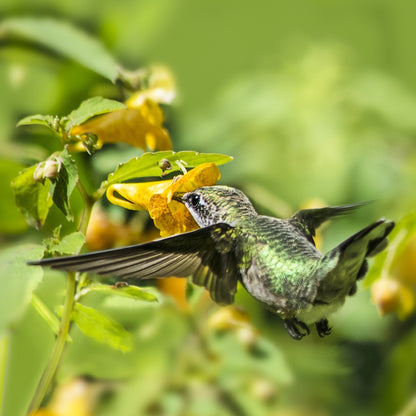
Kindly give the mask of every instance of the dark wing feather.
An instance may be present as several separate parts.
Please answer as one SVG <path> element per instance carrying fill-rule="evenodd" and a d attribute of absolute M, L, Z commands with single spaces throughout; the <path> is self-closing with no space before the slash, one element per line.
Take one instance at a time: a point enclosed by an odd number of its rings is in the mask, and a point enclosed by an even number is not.
<path fill-rule="evenodd" d="M 323 223 L 331 218 L 346 214 L 366 204 L 367 203 L 360 203 L 356 204 L 353 204 L 321 208 L 300 210 L 295 213 L 289 220 L 293 224 L 298 227 L 309 241 L 314 244 L 313 238 L 316 233 L 316 229 Z"/>
<path fill-rule="evenodd" d="M 232 228 L 229 224 L 220 223 L 194 231 L 142 244 L 66 257 L 44 259 L 28 264 L 35 265 L 48 266 L 55 269 L 80 272 L 91 272 L 102 275 L 115 276 L 119 278 L 145 280 L 143 279 L 159 278 L 172 276 L 185 277 L 192 275 L 194 283 L 206 287 L 210 292 L 212 299 L 216 302 L 222 304 L 229 304 L 233 302 L 239 276 L 235 258 L 234 241 L 232 237 Z"/>

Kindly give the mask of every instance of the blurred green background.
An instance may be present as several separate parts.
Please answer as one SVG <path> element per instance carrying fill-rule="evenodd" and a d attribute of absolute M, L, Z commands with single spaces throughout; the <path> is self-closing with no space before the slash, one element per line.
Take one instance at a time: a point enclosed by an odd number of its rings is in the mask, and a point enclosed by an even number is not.
<path fill-rule="evenodd" d="M 291 2 L 193 1 L 189 0 L 61 1 L 30 1 L 3 0 L 0 9 L 1 17 L 51 17 L 69 22 L 102 41 L 118 62 L 130 69 L 161 63 L 170 69 L 177 81 L 178 99 L 163 111 L 175 150 L 227 153 L 236 159 L 222 168 L 222 183 L 241 187 L 264 213 L 286 216 L 304 204 L 317 199 L 329 204 L 375 201 L 350 218 L 341 219 L 324 229 L 323 248 L 327 249 L 370 222 L 382 216 L 398 220 L 414 210 L 416 199 L 416 50 L 414 46 L 416 4 L 410 1 L 364 0 L 298 0 Z M 179 309 L 167 295 L 156 305 L 90 297 L 89 301 L 123 324 L 134 336 L 134 350 L 124 354 L 87 338 L 75 329 L 57 378 L 62 385 L 81 376 L 95 410 L 77 414 L 118 415 L 407 415 L 416 414 L 416 320 L 413 313 L 405 322 L 393 317 L 380 318 L 367 289 L 361 288 L 332 319 L 334 334 L 322 340 L 314 335 L 297 344 L 287 337 L 279 321 L 240 292 L 238 302 L 250 315 L 248 332 L 232 329 L 219 336 L 208 324 L 218 308 L 212 304 L 196 305 L 190 314 Z M 23 166 L 47 156 L 45 149 L 54 150 L 45 133 L 36 133 L 36 141 L 27 143 L 34 133 L 14 127 L 19 119 L 29 114 L 67 114 L 89 96 L 115 94 L 107 80 L 79 65 L 24 40 L 0 36 L 0 172 L 3 201 L 0 205 L 0 241 L 6 247 L 15 242 L 41 240 L 39 232 L 29 230 L 15 208 L 9 182 Z M 50 353 L 54 337 L 37 313 L 28 306 L 9 329 L 5 395 L 2 403 L 4 416 L 23 414 Z M 94 156 L 94 170 L 103 176 L 128 158 L 142 153 L 137 149 L 110 149 Z M 47 273 L 36 292 L 53 311 L 60 303 L 65 281 L 59 273 Z"/>

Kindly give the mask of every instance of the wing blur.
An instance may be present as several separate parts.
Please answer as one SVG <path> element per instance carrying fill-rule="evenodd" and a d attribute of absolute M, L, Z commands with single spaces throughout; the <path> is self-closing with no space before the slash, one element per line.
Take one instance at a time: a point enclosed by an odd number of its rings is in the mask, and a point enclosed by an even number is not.
<path fill-rule="evenodd" d="M 231 235 L 233 228 L 227 224 L 221 223 L 186 233 L 142 244 L 66 257 L 42 259 L 28 264 L 46 266 L 60 270 L 79 272 L 89 272 L 126 279 L 133 279 L 142 280 L 154 278 L 162 278 L 171 276 L 184 277 L 192 275 L 194 283 L 206 287 L 210 292 L 212 299 L 216 302 L 222 304 L 228 304 L 233 302 L 239 275 L 236 265 L 234 241 Z"/>

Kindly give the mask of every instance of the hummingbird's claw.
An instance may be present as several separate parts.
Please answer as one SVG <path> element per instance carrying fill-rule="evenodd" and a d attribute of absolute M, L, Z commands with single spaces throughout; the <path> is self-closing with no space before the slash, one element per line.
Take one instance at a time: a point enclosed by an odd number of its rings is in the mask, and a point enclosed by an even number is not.
<path fill-rule="evenodd" d="M 285 319 L 283 320 L 284 326 L 287 331 L 292 338 L 296 340 L 301 340 L 305 335 L 309 335 L 310 331 L 307 325 L 303 322 L 295 318 L 291 318 L 293 319 Z M 304 332 L 300 330 L 300 329 L 304 330 Z"/>
<path fill-rule="evenodd" d="M 319 336 L 322 337 L 330 335 L 332 331 L 332 328 L 330 327 L 327 319 L 323 319 L 315 323 L 316 328 Z"/>

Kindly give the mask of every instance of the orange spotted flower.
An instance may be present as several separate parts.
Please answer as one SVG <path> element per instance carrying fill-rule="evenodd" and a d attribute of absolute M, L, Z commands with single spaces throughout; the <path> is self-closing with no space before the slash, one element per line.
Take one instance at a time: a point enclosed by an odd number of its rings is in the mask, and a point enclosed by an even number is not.
<path fill-rule="evenodd" d="M 113 203 L 128 209 L 137 210 L 147 210 L 159 230 L 162 237 L 193 230 L 198 228 L 198 226 L 185 206 L 172 198 L 175 192 L 189 192 L 199 187 L 214 185 L 220 177 L 220 172 L 217 166 L 213 163 L 204 163 L 195 168 L 183 175 L 177 176 L 172 180 L 152 182 L 136 183 L 123 183 L 110 185 L 107 191 L 107 198 Z"/>

